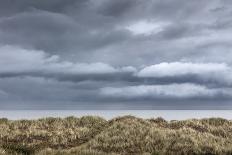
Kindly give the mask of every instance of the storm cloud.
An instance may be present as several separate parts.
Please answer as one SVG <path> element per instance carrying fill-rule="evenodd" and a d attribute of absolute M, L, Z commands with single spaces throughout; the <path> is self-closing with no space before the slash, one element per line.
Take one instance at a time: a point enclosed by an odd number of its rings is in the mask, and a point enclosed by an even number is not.
<path fill-rule="evenodd" d="M 29 0 L 11 1 L 0 0 L 0 109 L 105 109 L 113 109 L 117 108 L 124 109 L 155 109 L 160 107 L 171 109 L 184 108 L 188 109 L 197 108 L 215 109 L 220 108 L 232 109 L 231 103 L 232 99 L 231 89 L 232 85 L 232 39 L 231 34 L 232 16 L 232 3 L 228 0 L 210 0 L 201 1 L 167 0 L 163 1 L 155 0 L 144 1 L 140 0 L 101 0 L 97 1 L 91 0 L 47 0 L 33 1 Z"/>

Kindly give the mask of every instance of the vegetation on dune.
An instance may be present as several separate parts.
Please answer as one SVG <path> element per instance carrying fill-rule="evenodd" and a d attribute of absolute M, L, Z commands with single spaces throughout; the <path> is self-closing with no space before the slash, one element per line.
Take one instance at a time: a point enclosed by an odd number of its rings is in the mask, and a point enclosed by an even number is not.
<path fill-rule="evenodd" d="M 96 135 L 101 132 L 106 125 L 107 125 L 107 121 L 101 118 L 97 117 L 92 117 L 86 116 L 88 117 L 76 118 L 72 117 L 68 117 L 64 119 L 56 118 L 48 118 L 36 120 L 31 120 L 9 121 L 0 121 L 0 144 L 2 148 L 12 152 L 17 152 L 25 154 L 32 154 L 42 149 L 48 148 L 57 149 L 66 149 L 81 145 L 81 144 L 85 143 L 91 139 Z"/>
<path fill-rule="evenodd" d="M 59 155 L 63 154 L 98 155 L 113 155 L 142 154 L 146 155 L 169 154 L 232 154 L 232 121 L 219 118 L 202 119 L 200 120 L 195 119 L 182 121 L 172 121 L 168 122 L 161 118 L 153 119 L 143 119 L 130 116 L 119 117 L 108 121 L 98 117 L 87 116 L 82 118 L 68 117 L 63 119 L 59 118 L 48 118 L 36 120 L 27 120 L 13 121 L 5 119 L 0 119 L 0 154 L 37 154 L 41 155 L 46 154 L 51 155 L 55 154 Z"/>

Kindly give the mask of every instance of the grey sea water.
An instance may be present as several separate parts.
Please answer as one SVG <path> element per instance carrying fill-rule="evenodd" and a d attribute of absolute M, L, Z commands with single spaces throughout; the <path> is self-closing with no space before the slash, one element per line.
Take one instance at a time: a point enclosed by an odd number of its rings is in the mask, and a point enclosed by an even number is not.
<path fill-rule="evenodd" d="M 146 118 L 151 118 L 162 117 L 167 120 L 180 120 L 196 118 L 199 119 L 201 118 L 218 117 L 232 120 L 232 110 L 0 110 L 0 118 L 7 118 L 12 120 L 25 119 L 35 119 L 47 117 L 61 117 L 74 116 L 79 117 L 89 115 L 94 116 L 98 116 L 102 117 L 106 119 L 110 119 L 115 117 L 127 115 L 132 115 L 137 117 Z"/>

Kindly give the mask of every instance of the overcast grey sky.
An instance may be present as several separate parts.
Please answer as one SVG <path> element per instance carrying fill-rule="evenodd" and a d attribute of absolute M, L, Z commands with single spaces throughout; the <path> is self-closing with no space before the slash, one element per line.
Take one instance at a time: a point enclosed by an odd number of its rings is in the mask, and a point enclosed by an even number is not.
<path fill-rule="evenodd" d="M 0 109 L 7 109 L 232 109 L 232 0 L 196 0 L 192 1 L 182 0 L 32 0 L 0 0 Z"/>

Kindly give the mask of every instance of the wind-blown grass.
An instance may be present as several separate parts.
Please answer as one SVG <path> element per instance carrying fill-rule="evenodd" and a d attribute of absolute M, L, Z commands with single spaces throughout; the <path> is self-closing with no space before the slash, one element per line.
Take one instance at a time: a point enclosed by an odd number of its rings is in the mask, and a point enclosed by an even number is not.
<path fill-rule="evenodd" d="M 232 121 L 219 118 L 202 119 L 200 120 L 195 119 L 182 121 L 172 121 L 168 122 L 161 118 L 153 119 L 144 119 L 128 116 L 119 117 L 108 121 L 99 117 L 86 116 L 81 118 L 69 117 L 63 119 L 59 118 L 48 118 L 36 120 L 27 120 L 13 121 L 5 119 L 0 119 L 0 154 L 51 154 L 69 154 L 92 155 L 102 155 L 111 154 L 113 155 L 142 154 L 152 155 L 161 154 L 232 154 Z"/>

